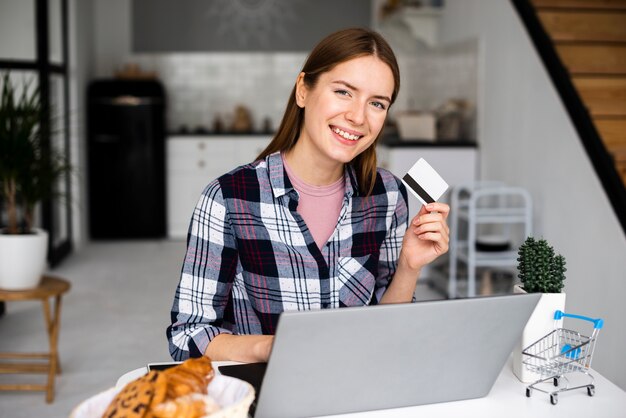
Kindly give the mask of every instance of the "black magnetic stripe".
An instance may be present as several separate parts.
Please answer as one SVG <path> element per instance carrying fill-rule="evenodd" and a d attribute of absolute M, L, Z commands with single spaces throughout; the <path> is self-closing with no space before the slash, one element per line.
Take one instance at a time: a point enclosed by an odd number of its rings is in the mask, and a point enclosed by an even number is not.
<path fill-rule="evenodd" d="M 433 203 L 436 201 L 413 179 L 407 172 L 403 178 L 403 179 L 421 198 L 427 203 Z"/>

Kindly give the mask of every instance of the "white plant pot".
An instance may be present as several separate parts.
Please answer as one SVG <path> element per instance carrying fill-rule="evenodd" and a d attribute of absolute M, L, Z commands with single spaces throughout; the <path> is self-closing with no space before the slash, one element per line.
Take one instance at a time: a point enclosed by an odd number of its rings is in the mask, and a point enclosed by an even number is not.
<path fill-rule="evenodd" d="M 543 293 L 535 309 L 525 327 L 520 341 L 513 352 L 513 371 L 519 380 L 525 383 L 532 383 L 542 378 L 539 374 L 529 371 L 522 362 L 523 358 L 522 351 L 526 348 L 554 330 L 555 325 L 554 316 L 555 311 L 560 310 L 565 312 L 566 293 Z M 514 293 L 527 293 L 518 285 L 514 285 Z M 562 320 L 560 320 L 558 326 L 562 327 Z"/>
<path fill-rule="evenodd" d="M 32 234 L 16 235 L 12 235 L 0 233 L 0 288 L 4 290 L 19 290 L 32 288 L 37 286 L 45 269 L 46 265 L 48 242 L 48 233 L 40 229 L 34 229 Z"/>

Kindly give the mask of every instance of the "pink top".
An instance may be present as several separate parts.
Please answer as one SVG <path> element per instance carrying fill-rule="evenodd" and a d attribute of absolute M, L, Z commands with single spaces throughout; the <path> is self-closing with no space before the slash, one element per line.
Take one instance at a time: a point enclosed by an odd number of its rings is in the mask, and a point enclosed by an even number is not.
<path fill-rule="evenodd" d="M 299 194 L 299 198 L 297 212 L 301 215 L 320 250 L 333 233 L 338 222 L 339 216 L 342 206 L 345 189 L 345 179 L 343 176 L 338 180 L 330 185 L 320 186 L 309 185 L 300 179 L 289 167 L 283 155 L 283 163 L 288 176 L 295 189 Z"/>

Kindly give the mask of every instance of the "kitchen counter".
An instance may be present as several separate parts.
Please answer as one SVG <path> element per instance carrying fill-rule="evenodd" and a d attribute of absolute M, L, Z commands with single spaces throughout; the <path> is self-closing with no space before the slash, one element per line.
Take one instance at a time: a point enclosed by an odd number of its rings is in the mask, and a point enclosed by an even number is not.
<path fill-rule="evenodd" d="M 425 147 L 444 148 L 448 147 L 477 148 L 477 143 L 473 140 L 462 139 L 458 140 L 435 140 L 435 141 L 415 139 L 416 140 L 403 140 L 396 134 L 391 133 L 389 134 L 384 134 L 380 141 L 380 145 L 391 147 Z M 173 138 L 185 138 L 202 137 L 208 139 L 217 139 L 233 137 L 247 137 L 252 138 L 261 136 L 264 137 L 273 137 L 276 132 L 246 132 L 242 133 L 238 132 L 221 132 L 217 133 L 212 131 L 191 131 L 186 133 L 176 132 L 172 132 L 168 133 L 168 137 Z"/>
<path fill-rule="evenodd" d="M 183 132 L 175 131 L 168 133 L 168 137 L 205 137 L 208 139 L 216 139 L 232 137 L 236 136 L 239 137 L 256 137 L 261 136 L 266 137 L 270 136 L 271 138 L 276 133 L 272 132 L 225 132 L 203 131 L 195 131 Z"/>
<path fill-rule="evenodd" d="M 444 148 L 448 147 L 477 148 L 478 146 L 474 140 L 463 139 L 455 140 L 437 140 L 433 141 L 416 139 L 406 140 L 401 139 L 397 134 L 385 134 L 381 139 L 380 144 L 389 147 L 423 147 Z"/>

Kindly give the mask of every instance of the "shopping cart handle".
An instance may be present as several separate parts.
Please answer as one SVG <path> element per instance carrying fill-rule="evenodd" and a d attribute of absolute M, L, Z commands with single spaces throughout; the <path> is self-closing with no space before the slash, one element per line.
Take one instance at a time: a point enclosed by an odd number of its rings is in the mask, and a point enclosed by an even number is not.
<path fill-rule="evenodd" d="M 571 314 L 567 314 L 559 310 L 557 310 L 554 315 L 554 319 L 559 320 L 563 318 L 563 317 L 567 317 L 579 319 L 591 322 L 595 323 L 594 324 L 594 329 L 601 329 L 603 326 L 603 319 L 598 318 L 596 319 L 579 315 Z"/>

